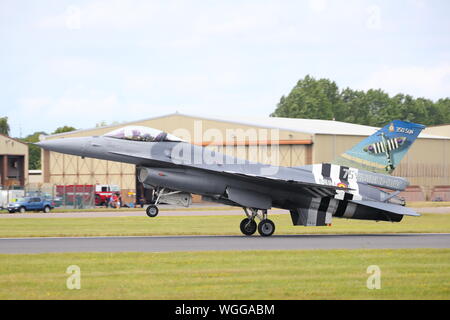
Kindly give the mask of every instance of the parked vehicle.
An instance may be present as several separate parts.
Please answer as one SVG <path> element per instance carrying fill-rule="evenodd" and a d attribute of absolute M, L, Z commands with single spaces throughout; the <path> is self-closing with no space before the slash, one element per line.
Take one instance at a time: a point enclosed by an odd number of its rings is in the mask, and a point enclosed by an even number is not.
<path fill-rule="evenodd" d="M 58 207 L 62 206 L 63 200 L 61 197 L 57 196 L 52 196 L 52 194 L 44 192 L 36 191 L 30 191 L 32 192 L 28 192 L 24 195 L 27 197 L 42 197 L 46 200 L 50 202 L 55 206 L 53 207 Z M 23 197 L 24 196 L 20 197 L 23 198 Z"/>
<path fill-rule="evenodd" d="M 15 199 L 22 198 L 26 195 L 25 194 L 24 190 L 17 190 L 14 189 L 10 190 L 0 190 L 0 206 L 2 209 L 6 209 L 8 205 L 8 203 L 15 201 Z"/>
<path fill-rule="evenodd" d="M 47 200 L 43 197 L 24 197 L 26 198 L 21 198 L 14 202 L 8 204 L 7 209 L 9 213 L 13 213 L 17 212 L 24 213 L 27 211 L 42 211 L 46 213 L 50 212 L 50 210 L 54 208 L 54 204 L 50 201 Z"/>
<path fill-rule="evenodd" d="M 80 203 L 90 206 L 104 206 L 109 204 L 111 196 L 120 193 L 120 187 L 117 185 L 112 185 L 104 184 L 106 185 L 97 184 L 95 185 L 56 185 L 56 198 L 53 199 L 57 202 L 56 199 L 61 199 L 61 202 L 66 206 L 70 205 L 76 206 L 80 206 Z"/>
<path fill-rule="evenodd" d="M 106 205 L 110 202 L 110 198 L 114 195 L 120 193 L 120 189 L 119 186 L 115 185 L 102 185 L 99 184 L 95 185 L 95 205 L 97 206 L 101 206 Z"/>

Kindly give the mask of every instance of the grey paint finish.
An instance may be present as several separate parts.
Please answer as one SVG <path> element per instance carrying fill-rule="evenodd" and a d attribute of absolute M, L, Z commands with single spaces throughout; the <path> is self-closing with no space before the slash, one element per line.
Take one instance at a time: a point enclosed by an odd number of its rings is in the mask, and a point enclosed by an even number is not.
<path fill-rule="evenodd" d="M 395 249 L 418 248 L 450 248 L 450 234 L 386 234 L 384 235 L 307 235 L 275 236 L 271 238 L 234 236 L 188 236 L 166 237 L 110 237 L 88 238 L 39 238 L 17 239 L 0 239 L 0 253 L 46 253 L 69 252 L 166 252 L 189 251 L 217 251 L 240 250 L 304 250 L 327 249 Z"/>

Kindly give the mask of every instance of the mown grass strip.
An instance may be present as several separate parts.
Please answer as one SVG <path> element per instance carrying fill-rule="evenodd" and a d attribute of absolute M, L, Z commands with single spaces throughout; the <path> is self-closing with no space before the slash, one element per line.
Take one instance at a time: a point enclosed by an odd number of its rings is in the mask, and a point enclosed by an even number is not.
<path fill-rule="evenodd" d="M 217 252 L 151 253 L 83 253 L 20 255 L 0 255 L 0 299 L 253 299 L 257 300 L 270 299 L 450 299 L 450 249 L 409 249 L 405 250 L 354 250 Z M 81 270 L 81 290 L 69 290 L 66 286 L 67 277 L 66 270 L 69 265 L 78 265 Z M 367 268 L 372 265 L 380 266 L 381 274 L 381 290 L 369 290 L 366 285 L 368 277 Z"/>
<path fill-rule="evenodd" d="M 50 218 L 28 219 L 24 218 L 0 220 L 0 238 L 11 237 L 47 237 L 70 236 L 138 236 L 165 235 L 240 235 L 239 224 L 243 217 L 237 216 L 166 216 L 162 214 L 156 218 L 148 218 L 147 216 L 137 217 L 65 218 Z M 334 219 L 332 227 L 310 227 L 292 226 L 290 215 L 269 215 L 276 224 L 276 234 L 352 234 L 385 233 L 450 233 L 450 214 L 425 214 L 420 217 L 405 217 L 403 221 L 399 223 L 380 222 L 340 219 Z"/>

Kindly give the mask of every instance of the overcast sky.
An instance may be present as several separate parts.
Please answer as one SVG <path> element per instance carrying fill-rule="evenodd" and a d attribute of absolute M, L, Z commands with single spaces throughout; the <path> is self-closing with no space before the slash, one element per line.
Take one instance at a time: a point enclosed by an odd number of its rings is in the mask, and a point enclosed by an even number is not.
<path fill-rule="evenodd" d="M 97 0 L 75 1 L 49 0 L 29 1 L 0 0 L 0 116 L 8 116 L 13 136 L 25 136 L 36 131 L 52 132 L 57 126 L 70 125 L 80 128 L 89 128 L 101 121 L 130 121 L 176 112 L 211 115 L 267 116 L 273 111 L 281 96 L 288 94 L 298 80 L 308 74 L 333 80 L 342 88 L 348 86 L 355 89 L 381 88 L 391 94 L 400 92 L 435 99 L 450 96 L 450 1 L 427 0 L 365 1 L 361 0 L 233 1 L 131 1 Z"/>

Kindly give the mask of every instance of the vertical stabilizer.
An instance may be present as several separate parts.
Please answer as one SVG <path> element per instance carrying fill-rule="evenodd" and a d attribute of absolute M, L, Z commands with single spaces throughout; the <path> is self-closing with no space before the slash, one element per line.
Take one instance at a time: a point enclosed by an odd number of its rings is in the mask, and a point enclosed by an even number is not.
<path fill-rule="evenodd" d="M 351 149 L 339 156 L 333 163 L 341 165 L 360 169 L 380 173 L 386 173 L 391 174 L 398 165 L 425 126 L 418 124 L 397 120 L 395 120 Z"/>

